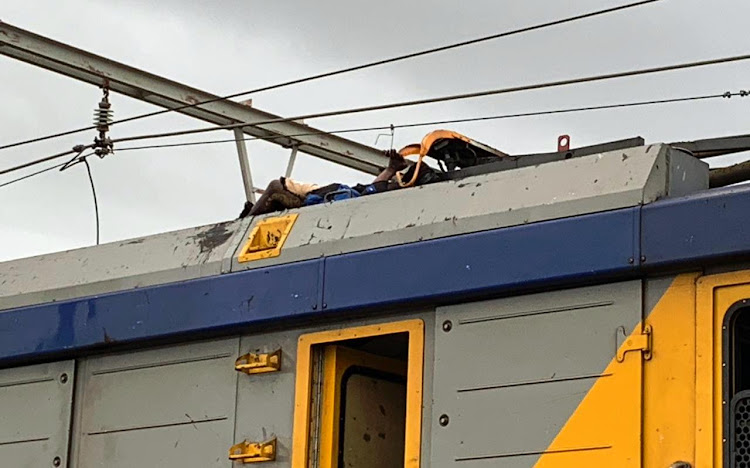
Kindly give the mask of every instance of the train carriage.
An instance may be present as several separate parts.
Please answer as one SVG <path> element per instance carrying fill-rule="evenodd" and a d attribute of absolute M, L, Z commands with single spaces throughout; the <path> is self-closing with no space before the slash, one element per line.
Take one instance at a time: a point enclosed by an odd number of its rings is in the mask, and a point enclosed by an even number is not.
<path fill-rule="evenodd" d="M 441 182 L 257 217 L 14 261 L 0 263 L 0 465 L 11 467 L 228 467 L 259 462 L 259 466 L 303 468 L 444 467 L 750 467 L 750 266 L 750 187 L 711 188 L 709 167 L 684 146 L 626 141 L 593 148 L 504 160 L 457 171 Z"/>

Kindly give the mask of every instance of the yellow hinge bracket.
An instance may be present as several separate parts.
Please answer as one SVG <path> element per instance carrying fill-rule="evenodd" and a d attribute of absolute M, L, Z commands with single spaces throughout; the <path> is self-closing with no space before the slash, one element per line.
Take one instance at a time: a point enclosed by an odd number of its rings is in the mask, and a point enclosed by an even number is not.
<path fill-rule="evenodd" d="M 235 370 L 248 374 L 254 374 L 271 372 L 275 372 L 281 370 L 281 365 L 282 349 L 280 348 L 271 353 L 249 353 L 239 357 L 235 362 Z"/>
<path fill-rule="evenodd" d="M 645 325 L 641 334 L 635 333 L 629 336 L 626 333 L 624 327 L 618 327 L 617 332 L 617 341 L 616 360 L 620 363 L 624 362 L 626 353 L 630 352 L 641 351 L 643 360 L 650 360 L 652 356 L 652 329 L 651 325 Z"/>
<path fill-rule="evenodd" d="M 232 446 L 229 451 L 229 459 L 235 461 L 240 461 L 246 464 L 251 463 L 274 461 L 276 457 L 276 449 L 277 441 L 275 437 L 267 441 L 258 443 L 245 441 Z"/>

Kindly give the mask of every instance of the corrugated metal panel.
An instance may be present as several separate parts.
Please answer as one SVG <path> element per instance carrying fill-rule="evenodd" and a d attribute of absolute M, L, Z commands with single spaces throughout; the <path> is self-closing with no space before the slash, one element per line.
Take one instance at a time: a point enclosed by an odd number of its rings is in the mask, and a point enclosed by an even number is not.
<path fill-rule="evenodd" d="M 562 428 L 597 379 L 610 377 L 601 375 L 615 355 L 617 347 L 616 331 L 621 326 L 630 333 L 641 318 L 641 287 L 639 281 L 628 282 L 439 308 L 437 312 L 433 415 L 432 466 L 493 466 L 532 467 Z M 574 451 L 615 445 L 608 437 L 607 424 L 617 424 L 618 411 L 630 411 L 613 401 L 611 413 L 600 416 L 601 431 L 596 440 L 581 438 L 579 445 L 567 448 Z M 633 381 L 630 393 L 640 400 L 640 381 Z M 449 423 L 444 427 L 438 423 L 441 414 L 449 415 Z M 639 428 L 632 428 L 633 437 L 638 438 Z"/>
<path fill-rule="evenodd" d="M 79 424 L 76 460 L 78 468 L 106 467 L 110 468 L 147 466 L 170 467 L 229 467 L 228 449 L 232 444 L 235 420 L 237 373 L 234 369 L 234 362 L 238 355 L 239 339 L 223 340 L 147 350 L 86 359 L 80 372 L 81 400 L 77 407 Z"/>
<path fill-rule="evenodd" d="M 22 468 L 32 468 L 60 466 L 67 466 L 68 448 L 71 420 L 72 399 L 75 376 L 75 361 L 63 361 L 54 363 L 10 369 L 0 371 L 0 465 L 5 467 Z"/>

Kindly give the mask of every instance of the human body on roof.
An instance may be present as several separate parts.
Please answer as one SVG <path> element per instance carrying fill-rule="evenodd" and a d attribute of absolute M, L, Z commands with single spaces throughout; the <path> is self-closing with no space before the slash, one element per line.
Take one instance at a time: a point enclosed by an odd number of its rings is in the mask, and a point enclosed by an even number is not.
<path fill-rule="evenodd" d="M 388 150 L 383 153 L 389 158 L 389 163 L 371 183 L 366 185 L 358 184 L 352 187 L 338 183 L 334 183 L 324 186 L 320 186 L 316 184 L 299 182 L 289 178 L 283 177 L 272 180 L 256 203 L 246 202 L 239 218 L 253 216 L 320 203 L 321 202 L 367 195 L 393 190 L 401 188 L 401 184 L 394 178 L 398 171 L 406 169 L 408 165 L 404 158 L 395 150 Z M 428 166 L 422 165 L 419 170 L 418 185 L 434 181 L 433 172 Z"/>

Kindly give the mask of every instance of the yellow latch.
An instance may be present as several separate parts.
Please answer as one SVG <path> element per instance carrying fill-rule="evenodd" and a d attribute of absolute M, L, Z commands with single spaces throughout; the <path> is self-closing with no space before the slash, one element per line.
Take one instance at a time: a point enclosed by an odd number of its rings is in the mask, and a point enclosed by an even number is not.
<path fill-rule="evenodd" d="M 652 328 L 649 324 L 643 327 L 643 332 L 639 334 L 635 333 L 626 337 L 624 327 L 619 327 L 617 331 L 617 349 L 616 358 L 619 363 L 624 362 L 626 353 L 636 351 L 641 351 L 643 360 L 650 360 L 652 355 Z"/>
<path fill-rule="evenodd" d="M 281 361 L 282 351 L 281 348 L 271 353 L 249 353 L 239 357 L 235 362 L 235 370 L 249 374 L 254 374 L 279 371 L 281 367 Z"/>
<path fill-rule="evenodd" d="M 244 463 L 252 463 L 274 461 L 276 457 L 276 447 L 277 441 L 275 437 L 267 441 L 259 443 L 249 442 L 246 440 L 231 447 L 229 451 L 229 459 L 235 461 L 241 461 Z"/>
<path fill-rule="evenodd" d="M 276 257 L 280 255 L 281 249 L 293 226 L 298 216 L 296 213 L 283 216 L 268 218 L 258 221 L 253 228 L 246 243 L 242 248 L 238 256 L 238 260 L 240 263 L 263 259 Z"/>

